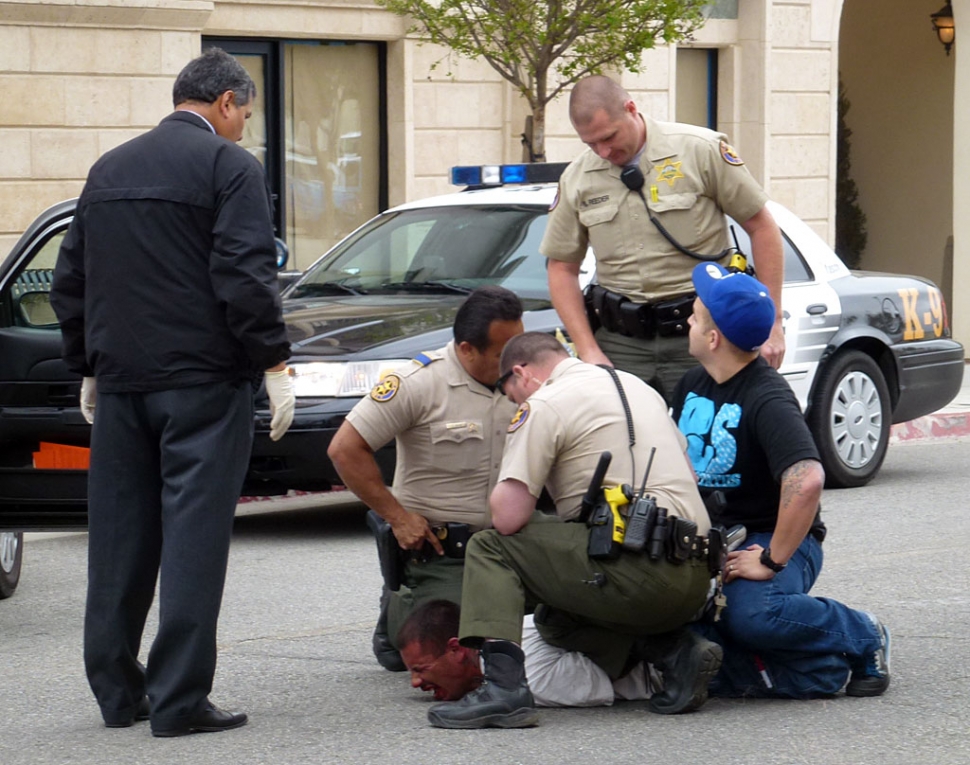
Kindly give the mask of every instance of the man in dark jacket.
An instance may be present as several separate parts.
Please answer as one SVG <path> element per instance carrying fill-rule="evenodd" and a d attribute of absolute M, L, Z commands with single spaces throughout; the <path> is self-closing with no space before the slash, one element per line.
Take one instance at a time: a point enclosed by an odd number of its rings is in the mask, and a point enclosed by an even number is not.
<path fill-rule="evenodd" d="M 262 167 L 236 143 L 251 112 L 256 87 L 244 68 L 226 52 L 212 48 L 183 68 L 173 88 L 175 111 L 151 131 L 107 153 L 91 169 L 55 268 L 52 301 L 63 331 L 65 359 L 72 371 L 82 375 L 81 411 L 93 425 L 89 489 L 89 576 L 84 635 L 84 657 L 88 678 L 107 727 L 125 727 L 149 717 L 156 737 L 239 728 L 248 717 L 219 710 L 208 699 L 215 671 L 217 621 L 223 592 L 234 512 L 247 467 L 253 436 L 253 383 L 264 374 L 273 414 L 271 437 L 278 440 L 293 421 L 294 396 L 285 363 L 290 354 L 275 281 L 275 249 L 269 201 Z M 144 666 L 137 658 L 159 571 L 159 628 Z"/>

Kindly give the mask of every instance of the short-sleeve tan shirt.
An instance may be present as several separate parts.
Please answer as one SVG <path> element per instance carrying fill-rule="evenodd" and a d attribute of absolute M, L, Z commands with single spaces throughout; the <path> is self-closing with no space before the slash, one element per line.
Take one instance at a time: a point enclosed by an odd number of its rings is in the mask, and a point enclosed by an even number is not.
<path fill-rule="evenodd" d="M 518 409 L 511 423 L 499 480 L 514 479 L 523 482 L 534 497 L 546 486 L 556 505 L 558 515 L 568 520 L 576 517 L 602 451 L 610 451 L 613 457 L 603 485 L 611 486 L 626 483 L 639 490 L 652 448 L 657 447 L 645 491 L 671 514 L 697 522 L 698 534 L 706 534 L 711 524 L 684 452 L 686 443 L 668 414 L 667 406 L 658 393 L 635 376 L 618 371 L 632 414 L 635 434 L 635 466 L 630 456 L 627 420 L 615 384 L 606 370 L 570 357 L 558 364 L 547 381 Z"/>
<path fill-rule="evenodd" d="M 620 181 L 621 168 L 587 150 L 564 170 L 540 250 L 547 258 L 574 263 L 581 263 L 590 244 L 597 260 L 597 283 L 636 302 L 647 302 L 692 292 L 691 273 L 698 261 L 677 251 L 649 220 L 642 199 Z M 702 254 L 715 254 L 730 246 L 724 213 L 743 223 L 762 209 L 768 198 L 721 133 L 685 124 L 657 122 L 645 116 L 647 142 L 638 164 L 646 180 L 642 190 L 651 210 L 672 236 L 686 248 Z"/>
<path fill-rule="evenodd" d="M 488 497 L 497 480 L 509 420 L 516 407 L 503 396 L 472 378 L 460 364 L 452 342 L 446 348 L 425 355 L 434 360 L 426 364 L 416 361 L 384 378 L 369 395 L 356 404 L 346 418 L 374 451 L 396 438 L 396 470 L 391 491 L 406 510 L 420 514 L 433 523 L 456 522 L 468 523 L 477 530 L 491 525 Z"/>

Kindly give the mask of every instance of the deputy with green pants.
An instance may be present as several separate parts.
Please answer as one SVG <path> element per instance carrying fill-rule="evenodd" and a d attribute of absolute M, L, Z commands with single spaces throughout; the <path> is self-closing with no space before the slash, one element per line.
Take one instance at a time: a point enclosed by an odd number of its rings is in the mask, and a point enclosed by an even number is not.
<path fill-rule="evenodd" d="M 521 727 L 537 724 L 538 718 L 525 676 L 520 642 L 523 613 L 541 603 L 535 619 L 543 638 L 566 649 L 584 651 L 613 678 L 643 658 L 656 664 L 666 688 L 649 701 L 652 711 L 670 714 L 695 710 L 707 699 L 707 684 L 720 666 L 721 648 L 682 628 L 704 605 L 711 580 L 707 560 L 699 552 L 677 562 L 642 552 L 623 551 L 614 559 L 590 559 L 587 548 L 590 530 L 577 520 L 588 485 L 604 450 L 613 455 L 602 485 L 630 484 L 640 486 L 649 461 L 645 490 L 669 515 L 695 525 L 692 540 L 707 535 L 711 524 L 684 453 L 685 446 L 659 394 L 633 375 L 597 367 L 571 357 L 551 335 L 527 332 L 511 340 L 502 353 L 500 389 L 520 406 L 510 425 L 499 481 L 490 497 L 493 528 L 473 536 L 466 555 L 459 637 L 463 645 L 481 646 L 486 683 L 458 701 L 441 703 L 428 710 L 431 725 L 450 728 Z M 542 518 L 533 512 L 543 486 L 555 502 L 558 518 Z"/>
<path fill-rule="evenodd" d="M 345 484 L 371 509 L 368 521 L 378 534 L 382 523 L 389 523 L 395 540 L 393 556 L 400 552 L 406 558 L 401 585 L 386 582 L 381 599 L 381 611 L 373 638 L 373 649 L 379 664 L 392 671 L 405 671 L 395 639 L 398 630 L 413 609 L 426 600 L 444 599 L 460 603 L 463 561 L 441 536 L 450 524 L 461 524 L 471 533 L 489 527 L 488 497 L 498 478 L 508 419 L 515 409 L 493 386 L 499 373 L 499 357 L 507 339 L 523 331 L 521 301 L 513 292 L 493 284 L 475 289 L 457 311 L 453 327 L 454 341 L 438 351 L 423 353 L 405 367 L 385 376 L 350 412 L 331 443 L 327 453 Z M 392 440 L 396 447 L 396 465 L 392 487 L 385 487 L 374 453 Z"/>

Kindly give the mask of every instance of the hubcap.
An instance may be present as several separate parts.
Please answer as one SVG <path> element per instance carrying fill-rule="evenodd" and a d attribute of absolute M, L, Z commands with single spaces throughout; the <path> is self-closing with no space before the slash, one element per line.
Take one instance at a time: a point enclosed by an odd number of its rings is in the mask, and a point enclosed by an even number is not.
<path fill-rule="evenodd" d="M 831 415 L 831 430 L 834 443 L 841 460 L 848 466 L 855 469 L 864 467 L 875 457 L 884 425 L 879 391 L 874 382 L 867 374 L 859 371 L 851 371 L 840 380 L 833 397 Z"/>
<path fill-rule="evenodd" d="M 13 569 L 17 556 L 19 544 L 19 538 L 17 534 L 12 532 L 0 532 L 0 569 L 9 574 Z"/>

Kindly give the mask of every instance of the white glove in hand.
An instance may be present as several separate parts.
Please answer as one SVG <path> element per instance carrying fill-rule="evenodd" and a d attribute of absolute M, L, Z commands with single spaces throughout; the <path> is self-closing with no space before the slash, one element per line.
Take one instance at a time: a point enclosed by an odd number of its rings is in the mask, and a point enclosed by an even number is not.
<path fill-rule="evenodd" d="M 89 424 L 93 424 L 95 412 L 96 400 L 96 379 L 93 377 L 83 377 L 80 395 L 80 404 L 81 412 L 84 418 Z"/>
<path fill-rule="evenodd" d="M 270 435 L 271 440 L 277 441 L 283 436 L 290 426 L 294 418 L 295 402 L 294 386 L 288 368 L 282 371 L 265 373 L 265 386 L 270 402 L 270 410 L 272 415 Z"/>

